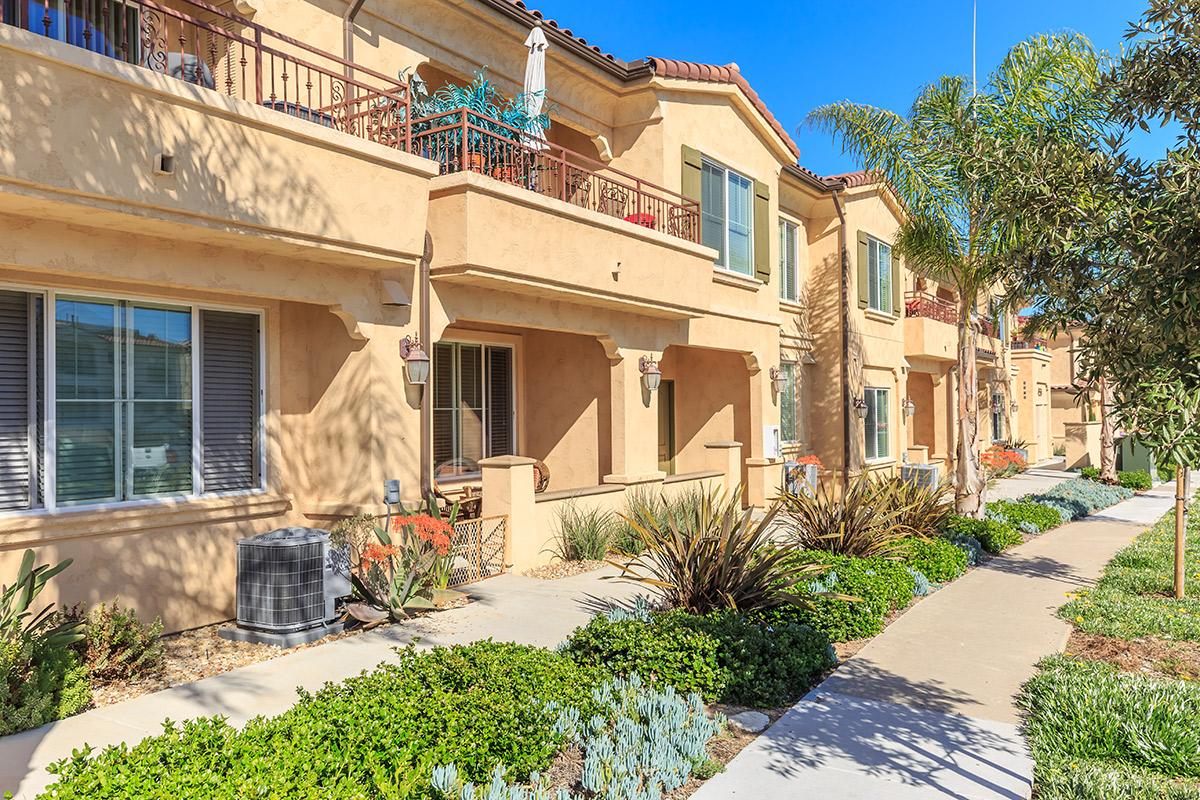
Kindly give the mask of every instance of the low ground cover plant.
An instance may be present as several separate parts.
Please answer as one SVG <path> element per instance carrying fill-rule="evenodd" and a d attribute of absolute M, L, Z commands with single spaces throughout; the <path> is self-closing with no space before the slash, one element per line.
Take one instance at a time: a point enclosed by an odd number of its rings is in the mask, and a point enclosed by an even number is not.
<path fill-rule="evenodd" d="M 1200 780 L 1200 685 L 1183 681 L 1165 681 L 1134 674 L 1120 673 L 1110 664 L 1054 655 L 1041 663 L 1039 673 L 1024 686 L 1021 702 L 1027 713 L 1025 732 L 1038 765 L 1039 785 L 1043 774 L 1069 771 L 1084 763 L 1102 775 L 1128 773 L 1161 784 L 1176 779 Z"/>
<path fill-rule="evenodd" d="M 896 555 L 906 565 L 918 571 L 934 583 L 945 583 L 953 580 L 965 573 L 969 564 L 969 556 L 967 552 L 945 537 L 938 536 L 929 538 L 914 537 L 906 540 L 897 548 Z"/>
<path fill-rule="evenodd" d="M 986 504 L 987 517 L 998 520 L 1027 534 L 1035 534 L 1043 532 L 1061 524 L 1062 520 L 1060 514 L 1054 509 L 1036 502 L 1025 500 L 999 500 Z"/>
<path fill-rule="evenodd" d="M 836 663 L 828 639 L 812 627 L 794 620 L 767 621 L 733 611 L 719 611 L 700 616 L 677 610 L 670 611 L 598 616 L 574 632 L 561 651 L 576 662 L 623 676 L 637 674 L 657 684 L 670 685 L 682 693 L 696 692 L 706 700 L 758 707 L 780 706 L 802 695 L 820 674 Z"/>
<path fill-rule="evenodd" d="M 132 747 L 121 745 L 94 754 L 83 750 L 50 768 L 59 780 L 41 796 L 60 800 L 199 797 L 227 799 L 248 797 L 415 798 L 432 796 L 429 782 L 434 765 L 456 763 L 467 781 L 487 781 L 495 764 L 503 765 L 508 780 L 527 781 L 532 771 L 545 769 L 560 749 L 566 735 L 555 727 L 558 715 L 551 702 L 576 708 L 585 720 L 599 709 L 591 691 L 604 679 L 599 672 L 541 648 L 489 642 L 423 652 L 402 650 L 398 661 L 311 693 L 301 691 L 297 705 L 277 717 L 252 719 L 240 732 L 218 717 L 164 725 L 164 733 Z"/>
<path fill-rule="evenodd" d="M 1038 503 L 1056 509 L 1064 522 L 1083 517 L 1134 496 L 1134 491 L 1120 486 L 1112 486 L 1095 481 L 1080 478 L 1063 482 L 1042 493 L 1028 495 L 1024 500 Z"/>
<path fill-rule="evenodd" d="M 802 551 L 793 555 L 797 561 L 822 565 L 825 571 L 821 578 L 812 580 L 806 589 L 814 595 L 807 607 L 777 609 L 768 616 L 775 621 L 797 621 L 809 624 L 836 643 L 871 637 L 882 632 L 888 613 L 906 607 L 915 595 L 917 581 L 902 562 L 881 557 L 861 558 L 818 551 Z"/>
<path fill-rule="evenodd" d="M 1022 542 L 1022 535 L 1016 528 L 995 519 L 978 519 L 955 514 L 947 524 L 946 535 L 952 538 L 970 538 L 976 540 L 985 551 L 992 554 L 998 554 Z"/>
<path fill-rule="evenodd" d="M 1060 610 L 1060 615 L 1084 632 L 1124 638 L 1155 637 L 1163 639 L 1200 641 L 1200 581 L 1188 580 L 1186 598 L 1176 601 L 1171 595 L 1174 570 L 1174 524 L 1172 515 L 1167 515 L 1115 556 L 1106 567 L 1094 588 L 1079 593 Z M 1192 516 L 1189 522 L 1184 569 L 1189 576 L 1200 574 L 1200 518 Z"/>

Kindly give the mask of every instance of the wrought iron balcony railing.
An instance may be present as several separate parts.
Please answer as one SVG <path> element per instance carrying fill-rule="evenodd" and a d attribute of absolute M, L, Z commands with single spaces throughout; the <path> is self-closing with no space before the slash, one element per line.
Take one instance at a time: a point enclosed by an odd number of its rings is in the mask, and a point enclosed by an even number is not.
<path fill-rule="evenodd" d="M 411 93 L 404 83 L 199 0 L 170 0 L 170 6 L 154 0 L 0 0 L 0 22 L 24 29 L 373 142 L 439 161 L 443 173 L 476 171 L 534 192 L 693 242 L 700 241 L 699 203 L 546 141 L 541 137 L 462 110 L 413 120 Z"/>
<path fill-rule="evenodd" d="M 955 303 L 938 297 L 930 293 L 913 291 L 905 293 L 905 316 L 925 318 L 953 325 L 957 325 L 958 317 L 958 311 Z"/>
<path fill-rule="evenodd" d="M 546 141 L 534 132 L 523 131 L 463 109 L 412 120 L 412 152 L 439 162 L 444 174 L 470 171 L 485 174 L 512 185 L 692 242 L 699 242 L 700 224 L 699 204 L 678 194 Z"/>

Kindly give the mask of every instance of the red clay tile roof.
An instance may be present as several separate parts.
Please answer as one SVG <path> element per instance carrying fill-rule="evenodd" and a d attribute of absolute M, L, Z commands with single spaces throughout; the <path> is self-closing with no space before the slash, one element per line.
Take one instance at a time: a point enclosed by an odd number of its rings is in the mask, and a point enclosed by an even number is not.
<path fill-rule="evenodd" d="M 759 111 L 779 137 L 784 141 L 794 156 L 799 157 L 799 149 L 783 127 L 742 75 L 735 63 L 720 66 L 679 60 L 650 57 L 646 59 L 654 74 L 664 77 L 710 82 L 733 84 L 740 89 L 755 109 Z"/>
<path fill-rule="evenodd" d="M 873 175 L 867 170 L 860 170 L 836 175 L 827 176 L 823 179 L 828 183 L 835 184 L 839 184 L 847 188 L 855 188 L 876 183 L 883 182 L 871 176 Z"/>

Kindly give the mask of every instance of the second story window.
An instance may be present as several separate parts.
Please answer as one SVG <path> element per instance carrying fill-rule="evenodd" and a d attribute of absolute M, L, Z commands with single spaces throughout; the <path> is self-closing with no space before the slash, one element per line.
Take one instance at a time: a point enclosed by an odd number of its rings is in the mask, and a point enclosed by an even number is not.
<path fill-rule="evenodd" d="M 892 313 L 892 255 L 890 246 L 871 237 L 868 241 L 868 267 L 867 271 L 868 287 L 868 307 L 886 313 Z"/>
<path fill-rule="evenodd" d="M 785 300 L 795 302 L 799 300 L 799 273 L 798 252 L 799 226 L 787 220 L 780 220 L 779 230 L 780 238 L 780 297 Z"/>
<path fill-rule="evenodd" d="M 754 183 L 751 179 L 704 158 L 701 177 L 702 243 L 717 250 L 719 254 L 717 264 L 726 269 L 746 275 L 754 274 L 753 232 Z"/>

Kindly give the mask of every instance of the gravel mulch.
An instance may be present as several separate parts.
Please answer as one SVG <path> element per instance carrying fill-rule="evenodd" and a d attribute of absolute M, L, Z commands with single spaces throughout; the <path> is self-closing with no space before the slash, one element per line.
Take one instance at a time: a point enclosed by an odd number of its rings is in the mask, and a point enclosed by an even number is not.
<path fill-rule="evenodd" d="M 529 577 L 545 580 L 554 580 L 573 576 L 593 571 L 607 566 L 609 562 L 598 560 L 581 560 L 579 561 L 556 561 L 550 564 L 528 569 L 523 574 Z"/>

